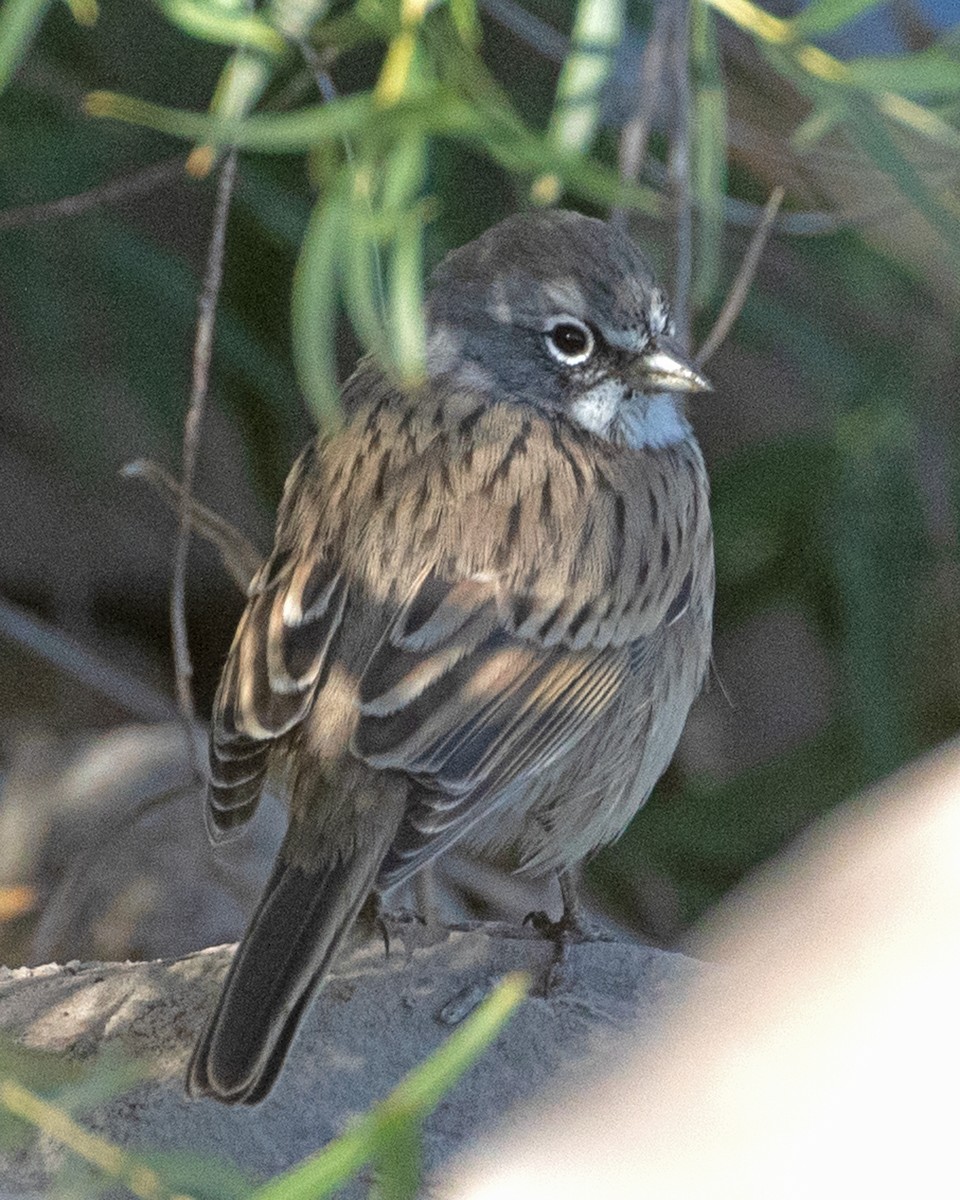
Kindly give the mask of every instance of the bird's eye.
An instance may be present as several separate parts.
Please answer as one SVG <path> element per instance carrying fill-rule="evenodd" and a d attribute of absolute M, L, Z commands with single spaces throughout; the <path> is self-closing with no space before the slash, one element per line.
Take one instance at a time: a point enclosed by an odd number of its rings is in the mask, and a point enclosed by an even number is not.
<path fill-rule="evenodd" d="M 587 361 L 593 353 L 595 342 L 592 330 L 581 322 L 568 317 L 558 321 L 549 328 L 545 335 L 547 347 L 552 356 L 564 365 L 573 366 L 579 365 Z"/>

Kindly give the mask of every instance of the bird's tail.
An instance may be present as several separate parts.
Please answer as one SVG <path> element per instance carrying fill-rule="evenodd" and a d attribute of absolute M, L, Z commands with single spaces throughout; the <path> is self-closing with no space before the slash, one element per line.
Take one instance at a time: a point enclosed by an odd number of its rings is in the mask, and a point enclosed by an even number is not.
<path fill-rule="evenodd" d="M 215 1012 L 194 1051 L 187 1073 L 187 1093 L 194 1096 L 210 1096 L 222 1102 L 254 1104 L 263 1099 L 274 1083 L 306 1005 L 319 986 L 345 933 L 350 929 L 373 885 L 396 825 L 389 820 L 365 824 L 366 837 L 354 839 L 349 851 L 332 854 L 327 860 L 306 867 L 298 863 L 289 831 L 262 897 L 229 970 Z"/>

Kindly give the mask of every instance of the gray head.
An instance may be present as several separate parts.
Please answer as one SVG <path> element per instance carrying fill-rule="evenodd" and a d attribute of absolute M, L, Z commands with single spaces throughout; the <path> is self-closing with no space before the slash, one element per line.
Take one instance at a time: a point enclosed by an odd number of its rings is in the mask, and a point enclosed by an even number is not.
<path fill-rule="evenodd" d="M 565 414 L 598 435 L 636 446 L 662 446 L 691 436 L 682 408 L 682 394 L 710 387 L 670 341 L 673 331 L 667 300 L 635 244 L 607 223 L 568 211 L 554 210 L 513 216 L 446 257 L 433 274 L 428 302 L 428 371 L 433 378 L 448 378 L 453 384 Z"/>

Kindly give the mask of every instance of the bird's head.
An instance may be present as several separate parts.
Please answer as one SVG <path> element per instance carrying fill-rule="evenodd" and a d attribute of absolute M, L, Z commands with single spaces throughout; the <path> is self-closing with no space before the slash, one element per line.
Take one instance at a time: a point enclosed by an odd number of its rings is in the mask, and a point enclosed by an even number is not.
<path fill-rule="evenodd" d="M 675 344 L 667 299 L 633 241 L 607 223 L 567 211 L 553 210 L 510 217 L 467 245 L 448 254 L 433 274 L 428 302 L 428 374 L 463 388 L 562 414 L 602 438 L 637 447 L 666 446 L 690 436 L 683 405 L 683 395 L 711 387 Z"/>

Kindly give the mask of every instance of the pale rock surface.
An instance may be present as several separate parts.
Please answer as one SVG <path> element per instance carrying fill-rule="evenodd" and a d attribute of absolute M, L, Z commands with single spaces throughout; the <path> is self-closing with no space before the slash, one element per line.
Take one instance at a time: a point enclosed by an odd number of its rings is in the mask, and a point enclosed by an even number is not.
<path fill-rule="evenodd" d="M 431 929 L 413 922 L 391 923 L 391 954 L 386 958 L 382 942 L 371 942 L 345 958 L 307 1015 L 276 1089 L 260 1107 L 233 1109 L 184 1097 L 182 1083 L 189 1051 L 213 1003 L 232 950 L 222 946 L 170 962 L 116 964 L 90 963 L 0 971 L 0 1028 L 31 1046 L 54 1049 L 75 1059 L 91 1059 L 103 1046 L 117 1045 L 148 1069 L 147 1081 L 80 1117 L 83 1124 L 134 1150 L 188 1150 L 237 1164 L 254 1179 L 265 1179 L 309 1155 L 342 1130 L 349 1119 L 382 1097 L 447 1038 L 454 1028 L 440 1013 L 475 1004 L 505 972 L 521 969 L 532 973 L 535 988 L 500 1037 L 437 1109 L 424 1129 L 426 1165 L 432 1172 L 530 1100 L 588 1080 L 614 1060 L 625 1033 L 648 1030 L 702 971 L 692 960 L 632 942 L 604 941 L 574 944 L 549 996 L 541 992 L 553 958 L 553 947 L 525 928 L 489 925 Z M 0 1162 L 1 1198 L 40 1195 L 64 1152 L 42 1140 Z"/>

